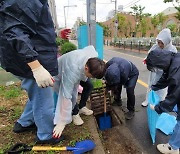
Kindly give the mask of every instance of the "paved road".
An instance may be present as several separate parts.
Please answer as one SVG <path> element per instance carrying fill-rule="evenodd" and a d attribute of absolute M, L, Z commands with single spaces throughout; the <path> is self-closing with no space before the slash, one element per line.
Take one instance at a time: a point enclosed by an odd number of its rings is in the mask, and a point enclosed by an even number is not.
<path fill-rule="evenodd" d="M 126 125 L 132 133 L 144 150 L 143 152 L 145 153 L 152 154 L 159 154 L 159 153 L 156 149 L 156 145 L 160 143 L 165 143 L 167 142 L 169 137 L 165 135 L 159 131 L 157 131 L 156 140 L 155 145 L 153 145 L 150 137 L 149 132 L 147 121 L 147 117 L 146 108 L 142 107 L 141 108 L 141 104 L 145 99 L 146 92 L 146 88 L 144 85 L 137 83 L 136 90 L 135 88 L 136 100 L 136 112 L 135 117 L 131 120 L 126 121 Z M 109 49 L 104 51 L 104 59 L 108 61 L 110 59 L 113 57 L 121 57 L 131 61 L 137 66 L 140 72 L 139 79 L 145 83 L 147 84 L 148 79 L 148 75 L 149 73 L 146 68 L 143 64 L 142 61 L 146 55 L 146 54 L 137 53 L 128 51 L 124 51 L 119 49 L 115 49 L 111 50 Z M 124 90 L 123 89 L 122 96 L 122 100 L 123 98 L 125 99 L 126 98 L 126 94 Z M 123 105 L 126 105 L 126 102 L 124 101 Z"/>

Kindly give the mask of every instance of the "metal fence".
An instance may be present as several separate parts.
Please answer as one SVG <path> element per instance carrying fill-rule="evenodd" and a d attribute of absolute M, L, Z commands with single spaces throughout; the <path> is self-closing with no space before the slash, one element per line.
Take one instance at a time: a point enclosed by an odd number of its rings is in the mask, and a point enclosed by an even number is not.
<path fill-rule="evenodd" d="M 131 49 L 131 50 L 133 49 L 141 51 L 148 51 L 152 46 L 152 45 L 156 43 L 156 38 L 122 38 L 120 39 L 116 39 L 119 41 L 114 42 L 112 38 L 112 40 L 105 40 L 104 43 L 105 45 L 110 46 L 114 46 L 125 49 Z M 180 37 L 175 37 L 173 38 L 172 39 L 172 44 L 176 46 L 177 50 L 180 50 Z"/>

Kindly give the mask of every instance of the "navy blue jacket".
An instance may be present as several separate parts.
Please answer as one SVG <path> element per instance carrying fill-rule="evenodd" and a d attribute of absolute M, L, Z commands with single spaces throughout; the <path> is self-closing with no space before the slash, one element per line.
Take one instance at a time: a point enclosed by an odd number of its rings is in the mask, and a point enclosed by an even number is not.
<path fill-rule="evenodd" d="M 106 69 L 105 77 L 107 84 L 107 85 L 111 86 L 119 84 L 124 85 L 126 87 L 131 87 L 135 86 L 136 82 L 136 81 L 127 82 L 130 81 L 132 79 L 133 79 L 137 80 L 137 78 L 135 79 L 134 76 L 138 76 L 139 74 L 139 72 L 135 65 L 131 62 L 122 58 L 118 57 L 114 57 L 106 63 L 107 71 Z"/>
<path fill-rule="evenodd" d="M 47 0 L 1 0 L 0 3 L 0 59 L 1 65 L 5 70 L 14 74 L 15 75 L 28 78 L 33 78 L 32 73 L 27 63 L 37 60 L 49 71 L 51 75 L 57 75 L 57 48 L 55 40 L 56 37 L 53 22 L 49 10 Z"/>
<path fill-rule="evenodd" d="M 157 105 L 155 107 L 156 112 L 160 114 L 160 113 L 165 112 L 171 112 L 176 104 L 177 104 L 178 110 L 178 114 L 177 119 L 180 120 L 180 53 L 173 53 L 169 51 L 164 51 L 164 52 L 157 50 L 155 51 L 151 51 L 148 56 L 146 61 L 148 66 L 155 67 L 162 69 L 164 72 L 162 76 L 156 84 L 157 85 L 153 85 L 152 88 L 153 90 L 157 90 L 162 89 L 168 87 L 168 92 L 166 97 L 164 101 L 162 101 Z"/>

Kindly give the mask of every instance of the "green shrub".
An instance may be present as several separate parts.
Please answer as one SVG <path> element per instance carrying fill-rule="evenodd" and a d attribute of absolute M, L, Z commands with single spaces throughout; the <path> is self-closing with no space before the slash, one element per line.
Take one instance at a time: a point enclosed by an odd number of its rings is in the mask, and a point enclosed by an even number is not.
<path fill-rule="evenodd" d="M 70 41 L 68 40 L 66 40 L 58 37 L 57 36 L 56 41 L 57 46 L 61 46 L 65 43 Z"/>
<path fill-rule="evenodd" d="M 77 49 L 76 45 L 74 45 L 74 44 L 70 42 L 68 42 L 64 43 L 61 47 L 61 51 L 60 51 L 62 55 L 69 52 Z"/>

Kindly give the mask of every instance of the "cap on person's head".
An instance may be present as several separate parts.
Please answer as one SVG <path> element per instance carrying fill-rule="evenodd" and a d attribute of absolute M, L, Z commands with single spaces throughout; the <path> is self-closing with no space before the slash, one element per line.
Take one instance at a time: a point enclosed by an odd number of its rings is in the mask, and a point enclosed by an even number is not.
<path fill-rule="evenodd" d="M 116 85 L 120 83 L 120 71 L 117 64 L 115 63 L 113 64 L 111 64 L 106 70 L 105 76 L 106 84 L 107 86 L 111 87 Z"/>

